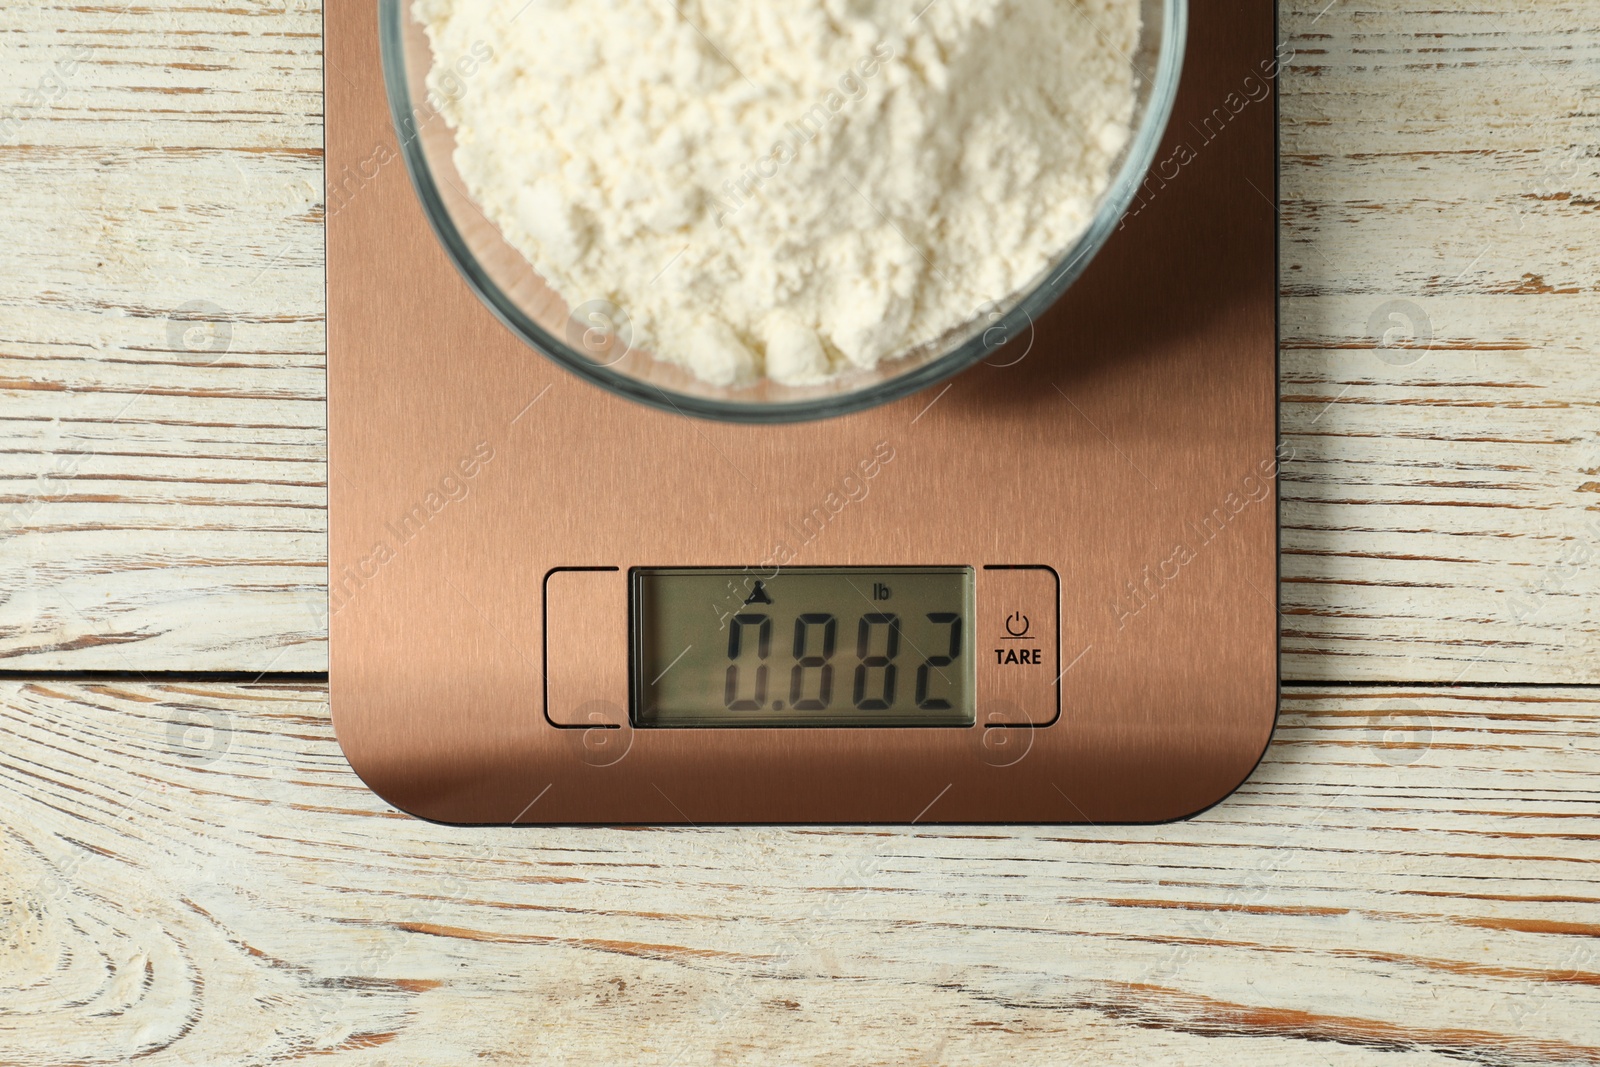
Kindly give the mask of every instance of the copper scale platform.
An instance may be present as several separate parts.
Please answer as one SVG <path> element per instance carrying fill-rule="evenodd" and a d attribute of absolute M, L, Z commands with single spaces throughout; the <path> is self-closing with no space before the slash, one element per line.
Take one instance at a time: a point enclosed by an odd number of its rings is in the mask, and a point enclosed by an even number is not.
<path fill-rule="evenodd" d="M 874 410 L 817 423 L 757 426 L 696 421 L 615 398 L 539 357 L 502 326 L 469 290 L 429 228 L 401 163 L 384 166 L 327 222 L 331 689 L 336 734 L 353 768 L 388 803 L 427 820 L 472 824 L 1152 822 L 1186 817 L 1218 802 L 1247 778 L 1271 737 L 1277 703 L 1275 98 L 1240 98 L 1274 59 L 1272 0 L 1193 0 L 1183 82 L 1156 168 L 1124 224 L 1068 294 L 1038 323 L 1028 356 L 1013 366 L 980 365 L 941 386 Z M 792 568 L 847 567 L 888 594 L 892 566 L 971 568 L 967 659 L 976 711 L 956 726 L 678 726 L 648 725 L 629 642 L 637 568 L 743 567 L 768 561 L 785 540 Z M 384 89 L 374 2 L 329 0 L 326 25 L 327 172 L 330 185 L 396 142 Z M 1031 650 L 1006 660 L 1013 639 Z"/>

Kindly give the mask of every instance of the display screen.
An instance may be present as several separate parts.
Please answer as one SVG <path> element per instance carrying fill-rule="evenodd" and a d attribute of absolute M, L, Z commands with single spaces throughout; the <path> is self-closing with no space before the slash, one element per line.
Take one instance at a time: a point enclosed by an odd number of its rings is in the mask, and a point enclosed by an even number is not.
<path fill-rule="evenodd" d="M 968 567 L 892 568 L 794 568 L 762 573 L 735 569 L 636 569 L 633 573 L 634 722 L 639 727 L 776 726 L 962 726 L 974 723 L 973 634 L 973 571 Z"/>

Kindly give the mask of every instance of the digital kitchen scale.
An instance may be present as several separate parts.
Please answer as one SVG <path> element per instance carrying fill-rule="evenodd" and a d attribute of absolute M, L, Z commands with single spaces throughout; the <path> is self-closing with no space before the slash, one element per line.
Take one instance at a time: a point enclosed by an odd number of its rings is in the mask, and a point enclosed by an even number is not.
<path fill-rule="evenodd" d="M 340 0 L 326 11 L 327 175 L 347 188 L 327 217 L 330 476 L 331 705 L 340 745 L 362 779 L 394 806 L 429 820 L 477 824 L 1150 822 L 1185 817 L 1218 802 L 1245 779 L 1266 748 L 1277 707 L 1275 102 L 1266 91 L 1275 54 L 1272 0 L 1197 0 L 1191 6 L 1186 68 L 1164 144 L 1122 227 L 1055 308 L 991 362 L 901 401 L 830 421 L 746 426 L 691 419 L 617 398 L 530 351 L 479 302 L 434 236 L 407 179 L 385 95 L 375 4 Z"/>

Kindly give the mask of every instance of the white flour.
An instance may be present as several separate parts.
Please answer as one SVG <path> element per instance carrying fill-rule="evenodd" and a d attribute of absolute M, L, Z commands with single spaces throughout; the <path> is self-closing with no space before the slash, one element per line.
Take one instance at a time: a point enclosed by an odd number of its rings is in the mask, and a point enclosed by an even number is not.
<path fill-rule="evenodd" d="M 1088 225 L 1114 158 L 1129 137 L 1139 17 L 1136 0 L 415 0 L 439 59 L 430 81 L 459 140 L 455 162 L 477 204 L 571 306 L 610 300 L 631 320 L 632 341 L 718 385 L 747 382 L 764 373 L 786 384 L 817 381 L 933 341 L 1030 282 Z M 471 78 L 457 78 L 447 66 L 489 45 L 493 54 Z"/>

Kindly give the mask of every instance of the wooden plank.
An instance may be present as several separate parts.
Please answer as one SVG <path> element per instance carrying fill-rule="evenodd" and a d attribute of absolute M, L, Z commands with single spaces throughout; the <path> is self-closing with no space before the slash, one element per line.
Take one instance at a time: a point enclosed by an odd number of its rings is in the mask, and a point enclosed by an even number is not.
<path fill-rule="evenodd" d="M 0 91 L 0 179 L 9 204 L 0 232 L 0 665 L 31 668 L 323 670 L 325 663 L 325 486 L 320 9 L 292 0 L 287 3 L 108 5 L 26 4 L 0 8 L 0 41 L 8 75 Z"/>
<path fill-rule="evenodd" d="M 1281 106 L 1282 426 L 1295 458 L 1285 465 L 1283 517 L 1284 676 L 1303 679 L 1408 678 L 1448 681 L 1600 681 L 1600 380 L 1593 292 L 1600 281 L 1600 236 L 1592 214 L 1600 178 L 1600 41 L 1585 30 L 1600 14 L 1596 3 L 1494 3 L 1468 11 L 1420 12 L 1388 4 L 1315 1 L 1283 8 L 1282 31 L 1298 52 L 1284 79 Z"/>
<path fill-rule="evenodd" d="M 1292 0 L 1281 7 L 1281 37 L 1296 54 L 1282 75 L 1283 427 L 1294 457 L 1284 465 L 1284 670 L 1287 678 L 1600 682 L 1600 421 L 1600 366 L 1595 357 L 1600 88 L 1600 0 L 1500 0 L 1468 10 L 1404 10 L 1389 4 Z M 0 87 L 0 114 L 26 114 L 14 137 L 0 124 L 0 179 L 27 208 L 0 221 L 0 662 L 13 669 L 319 670 L 325 667 L 319 6 L 299 1 L 229 5 L 203 0 L 183 5 L 9 5 L 0 11 L 0 44 L 15 75 Z M 203 322 L 210 314 L 231 334 L 220 358 Z M 55 68 L 85 53 L 68 77 Z M 23 106 L 42 85 L 51 99 Z"/>
<path fill-rule="evenodd" d="M 439 827 L 397 814 L 363 788 L 339 755 L 321 689 L 310 686 L 0 682 L 6 744 L 0 754 L 1 1062 L 258 1062 L 334 1052 L 360 1063 L 524 1062 L 1093 1063 L 1600 1063 L 1600 700 L 1592 690 L 1290 688 L 1278 736 L 1255 777 L 1231 799 L 1191 822 L 1155 827 L 524 829 Z"/>

